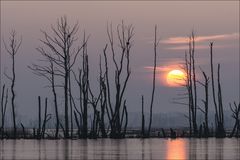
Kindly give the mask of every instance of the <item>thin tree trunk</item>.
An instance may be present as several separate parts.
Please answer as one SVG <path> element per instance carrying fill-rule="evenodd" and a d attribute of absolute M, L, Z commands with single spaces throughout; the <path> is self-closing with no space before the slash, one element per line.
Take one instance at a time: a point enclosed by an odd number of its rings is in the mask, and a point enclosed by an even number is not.
<path fill-rule="evenodd" d="M 210 59 L 211 71 L 211 75 L 212 89 L 213 99 L 215 110 L 216 115 L 216 119 L 217 125 L 219 121 L 218 112 L 216 100 L 215 91 L 214 74 L 213 67 L 213 42 L 211 42 L 210 45 Z"/>
<path fill-rule="evenodd" d="M 142 137 L 146 136 L 145 135 L 145 122 L 144 109 L 144 97 L 142 94 L 142 130 L 141 128 L 142 133 Z"/>
<path fill-rule="evenodd" d="M 54 72 L 53 63 L 50 59 L 50 66 L 52 71 L 51 74 L 51 83 L 52 91 L 54 99 L 55 114 L 56 118 L 56 127 L 55 136 L 56 140 L 58 138 L 59 130 L 59 120 L 58 107 L 57 100 L 57 96 L 55 88 L 55 83 Z"/>
<path fill-rule="evenodd" d="M 47 119 L 47 98 L 45 98 L 45 105 L 44 118 L 44 119 L 42 127 L 41 136 L 44 140 L 46 127 Z"/>
<path fill-rule="evenodd" d="M 11 90 L 12 96 L 11 100 L 12 110 L 13 121 L 14 133 L 14 138 L 16 138 L 17 134 L 16 136 L 17 132 L 16 125 L 16 121 L 15 106 L 15 90 L 14 92 L 15 80 L 16 77 L 15 72 L 15 54 L 13 54 L 12 57 L 12 77 Z"/>
<path fill-rule="evenodd" d="M 38 96 L 38 139 L 42 138 L 41 137 L 41 98 L 42 97 Z"/>
<path fill-rule="evenodd" d="M 152 115 L 153 105 L 154 99 L 155 87 L 156 71 L 156 64 L 157 48 L 157 26 L 155 26 L 155 31 L 154 46 L 154 64 L 153 77 L 153 81 L 152 86 L 153 84 L 152 89 L 151 99 L 150 110 L 150 118 L 148 130 L 148 136 L 150 136 L 151 127 L 152 123 Z"/>
<path fill-rule="evenodd" d="M 71 96 L 72 97 L 71 85 L 71 81 L 70 74 L 69 75 L 69 94 L 70 98 L 69 96 L 70 110 L 70 116 L 71 130 L 71 140 L 73 137 L 73 111 L 72 100 Z"/>
<path fill-rule="evenodd" d="M 193 120 L 194 135 L 196 136 L 198 131 L 197 122 L 196 118 L 197 120 L 197 94 L 196 79 L 195 64 L 195 38 L 193 32 L 192 34 L 192 46 L 193 44 L 192 49 L 192 63 L 193 75 L 193 79 L 194 95 L 194 116 L 193 118 L 194 122 Z"/>

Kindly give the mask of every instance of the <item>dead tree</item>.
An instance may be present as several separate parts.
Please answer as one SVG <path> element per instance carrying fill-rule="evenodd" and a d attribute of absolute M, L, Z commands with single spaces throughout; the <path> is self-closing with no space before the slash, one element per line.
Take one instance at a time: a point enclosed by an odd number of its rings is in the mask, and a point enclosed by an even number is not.
<path fill-rule="evenodd" d="M 57 96 L 56 91 L 56 87 L 55 76 L 60 76 L 57 69 L 55 68 L 52 60 L 50 57 L 46 57 L 45 54 L 45 53 L 42 48 L 37 48 L 37 49 L 42 55 L 45 59 L 42 61 L 49 63 L 49 64 L 47 67 L 46 64 L 41 65 L 37 64 L 32 64 L 32 66 L 28 66 L 33 72 L 35 74 L 41 77 L 43 77 L 49 81 L 50 87 L 53 95 L 54 101 L 54 107 L 55 111 L 56 123 L 55 137 L 57 140 L 59 133 L 59 127 L 60 123 L 59 118 Z"/>
<path fill-rule="evenodd" d="M 154 39 L 154 60 L 153 75 L 152 90 L 151 98 L 150 107 L 150 117 L 148 129 L 147 136 L 150 136 L 152 121 L 152 117 L 153 105 L 154 101 L 155 87 L 156 71 L 156 67 L 157 63 L 156 65 L 157 53 L 157 47 L 159 43 L 157 40 L 157 26 L 155 26 Z"/>
<path fill-rule="evenodd" d="M 189 53 L 188 51 L 189 57 L 185 52 L 185 64 L 186 80 L 186 84 L 188 99 L 189 114 L 188 116 L 190 128 L 190 135 L 191 137 L 193 133 L 194 137 L 198 135 L 197 118 L 197 92 L 196 88 L 197 88 L 196 84 L 197 80 L 196 81 L 195 60 L 195 37 L 193 32 L 192 34 L 189 38 Z"/>
<path fill-rule="evenodd" d="M 197 125 L 197 92 L 196 81 L 197 83 L 196 78 L 195 63 L 195 37 L 193 31 L 192 34 L 192 52 L 191 50 L 192 54 L 191 52 L 192 64 L 193 82 L 194 100 L 193 99 L 194 103 L 194 114 L 193 121 L 194 119 L 193 123 L 194 135 L 197 135 L 198 130 L 196 129 L 198 128 Z"/>
<path fill-rule="evenodd" d="M 15 90 L 15 83 L 16 79 L 15 66 L 15 58 L 16 54 L 17 54 L 22 42 L 22 38 L 19 39 L 21 40 L 17 40 L 16 33 L 16 32 L 14 29 L 10 34 L 9 40 L 9 44 L 7 45 L 4 40 L 3 42 L 6 50 L 9 54 L 11 58 L 12 64 L 12 71 L 11 76 L 5 74 L 7 78 L 11 81 L 11 93 L 12 95 L 11 100 L 12 112 L 13 124 L 14 134 L 14 138 L 16 138 L 17 131 L 16 120 L 15 102 L 15 95 L 16 97 Z"/>
<path fill-rule="evenodd" d="M 234 118 L 235 122 L 234 126 L 231 132 L 230 137 L 234 137 L 232 136 L 239 137 L 240 135 L 240 102 L 237 106 L 236 102 L 234 102 L 234 109 L 230 103 L 229 105 L 232 112 L 232 117 Z"/>
<path fill-rule="evenodd" d="M 79 101 L 80 107 L 79 105 L 80 110 L 79 108 L 78 110 L 76 106 L 75 109 L 78 114 L 80 118 L 80 122 L 79 126 L 81 126 L 81 137 L 83 138 L 87 138 L 88 136 L 88 112 L 89 94 L 89 66 L 88 61 L 87 46 L 87 42 L 88 38 L 85 37 L 85 33 L 84 32 L 83 43 L 84 44 L 82 47 L 82 66 L 79 70 L 78 77 L 74 71 L 73 73 L 74 77 L 76 82 L 77 82 L 79 89 Z M 76 117 L 75 120 L 76 122 Z"/>
<path fill-rule="evenodd" d="M 210 45 L 210 57 L 211 73 L 212 91 L 213 97 L 212 95 L 215 108 L 215 113 L 216 131 L 216 137 L 225 137 L 224 119 L 223 107 L 222 102 L 222 95 L 220 79 L 220 64 L 218 64 L 217 77 L 217 84 L 218 90 L 217 95 L 218 101 L 216 99 L 216 95 L 215 86 L 214 77 L 213 60 L 213 42 L 211 42 Z M 216 103 L 218 102 L 218 104 Z"/>
<path fill-rule="evenodd" d="M 96 98 L 93 94 L 89 86 L 89 91 L 91 99 L 89 97 L 89 102 L 92 106 L 93 110 L 93 118 L 92 125 L 91 134 L 91 138 L 97 138 L 98 134 L 97 136 L 98 131 L 99 119 L 100 119 L 99 115 L 99 111 L 97 109 L 98 104 L 100 100 L 101 92 L 101 90 L 98 96 Z"/>
<path fill-rule="evenodd" d="M 5 83 L 2 88 L 1 99 L 1 128 L 0 126 L 1 139 L 5 138 L 4 137 L 5 117 L 7 107 L 8 99 L 8 89 L 7 89 L 5 94 Z"/>
<path fill-rule="evenodd" d="M 117 35 L 120 48 L 120 55 L 117 55 L 117 51 L 115 47 L 112 25 L 108 26 L 107 27 L 107 32 L 109 43 L 110 48 L 112 55 L 112 60 L 114 64 L 115 68 L 114 76 L 114 83 L 115 89 L 113 93 L 115 93 L 115 100 L 114 102 L 110 91 L 113 90 L 109 81 L 109 76 L 107 52 L 107 44 L 104 50 L 105 68 L 105 74 L 107 93 L 107 98 L 109 114 L 109 119 L 111 130 L 110 137 L 113 138 L 120 138 L 124 137 L 121 126 L 122 126 L 121 121 L 122 114 L 125 114 L 125 118 L 126 116 L 127 110 L 124 106 L 123 104 L 124 94 L 126 89 L 127 83 L 129 79 L 131 71 L 130 70 L 130 53 L 132 46 L 132 38 L 134 34 L 134 32 L 133 34 L 134 29 L 132 25 L 126 26 L 122 21 L 122 24 L 117 26 Z M 118 63 L 116 56 L 119 56 L 120 59 Z M 122 111 L 121 113 L 122 108 L 125 108 L 123 113 Z M 125 71 L 125 76 L 124 74 Z"/>
<path fill-rule="evenodd" d="M 144 97 L 143 94 L 141 98 L 142 102 L 142 117 L 141 130 L 142 137 L 146 136 L 145 135 L 145 122 L 144 109 Z"/>
<path fill-rule="evenodd" d="M 209 132 L 208 119 L 208 110 L 209 106 L 208 108 L 209 101 L 208 103 L 209 99 L 208 101 L 209 97 L 208 89 L 209 83 L 209 78 L 204 71 L 200 68 L 204 77 L 204 82 L 205 83 L 199 82 L 204 88 L 205 95 L 205 99 L 201 101 L 204 103 L 204 109 L 203 111 L 200 107 L 199 109 L 204 113 L 205 121 L 203 124 L 204 132 L 204 136 L 207 137 L 209 136 Z"/>
<path fill-rule="evenodd" d="M 49 99 L 45 98 L 45 107 L 44 114 L 44 118 L 42 126 L 41 134 L 42 138 L 45 138 L 45 134 L 47 122 L 51 119 L 51 114 L 49 114 L 47 113 L 48 107 L 48 103 L 47 105 L 48 100 Z"/>
<path fill-rule="evenodd" d="M 75 63 L 77 57 L 82 49 L 82 48 L 84 44 L 80 45 L 81 46 L 74 47 L 74 45 L 78 39 L 77 37 L 78 27 L 78 23 L 72 26 L 69 25 L 66 17 L 62 17 L 57 21 L 57 25 L 51 27 L 53 34 L 53 35 L 48 34 L 47 32 L 43 31 L 42 32 L 44 36 L 44 39 L 40 40 L 46 48 L 46 49 L 41 48 L 41 52 L 47 57 L 52 60 L 53 64 L 54 64 L 59 75 L 62 77 L 63 81 L 63 89 L 64 99 L 65 129 L 64 136 L 65 138 L 69 138 L 69 116 L 68 118 L 69 112 L 69 78 L 71 69 Z"/>
<path fill-rule="evenodd" d="M 186 90 L 187 88 L 188 102 L 188 116 L 185 116 L 188 118 L 189 124 L 189 133 L 191 138 L 192 135 L 192 105 L 191 100 L 192 102 L 191 94 L 190 75 L 191 71 L 190 62 L 188 59 L 187 53 L 185 51 L 185 68 L 184 68 L 186 73 L 185 84 Z"/>
<path fill-rule="evenodd" d="M 41 98 L 42 97 L 38 96 L 38 127 L 37 136 L 39 140 L 41 137 L 41 128 L 42 130 L 41 123 Z"/>
<path fill-rule="evenodd" d="M 83 108 L 81 109 L 83 110 L 82 119 L 83 124 L 82 133 L 83 138 L 87 138 L 88 134 L 88 104 L 89 96 L 88 98 L 89 86 L 89 70 L 88 59 L 87 50 L 86 46 L 84 46 L 83 51 L 83 58 L 82 69 L 83 73 L 82 78 L 82 94 L 83 98 L 82 103 Z"/>
<path fill-rule="evenodd" d="M 100 59 L 99 68 L 100 72 L 99 73 L 99 84 L 100 88 L 99 86 L 100 96 L 100 107 L 101 111 L 100 120 L 100 127 L 101 133 L 102 138 L 106 138 L 107 136 L 105 124 L 105 112 L 107 111 L 108 114 L 106 115 L 109 115 L 109 112 L 107 106 L 107 93 L 105 81 L 105 73 L 103 76 L 102 69 L 101 55 L 100 54 Z"/>

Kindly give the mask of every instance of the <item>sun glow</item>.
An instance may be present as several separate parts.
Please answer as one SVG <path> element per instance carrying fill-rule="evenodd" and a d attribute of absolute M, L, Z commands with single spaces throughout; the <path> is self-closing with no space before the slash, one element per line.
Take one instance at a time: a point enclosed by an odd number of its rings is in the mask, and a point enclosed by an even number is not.
<path fill-rule="evenodd" d="M 187 158 L 186 151 L 186 141 L 181 139 L 177 139 L 175 140 L 168 140 L 167 143 L 167 152 L 166 159 L 169 160 L 183 160 Z"/>
<path fill-rule="evenodd" d="M 186 74 L 182 71 L 177 69 L 173 69 L 175 70 L 171 70 L 170 73 L 169 71 L 166 78 L 167 82 L 167 84 L 171 87 L 179 87 L 184 85 L 185 84 Z"/>

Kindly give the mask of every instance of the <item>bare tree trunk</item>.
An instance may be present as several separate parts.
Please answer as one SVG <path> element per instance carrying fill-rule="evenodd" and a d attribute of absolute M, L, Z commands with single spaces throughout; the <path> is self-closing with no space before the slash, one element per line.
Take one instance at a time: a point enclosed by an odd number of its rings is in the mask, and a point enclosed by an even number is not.
<path fill-rule="evenodd" d="M 205 108 L 203 112 L 205 117 L 204 128 L 204 136 L 207 137 L 209 136 L 209 132 L 208 117 L 208 102 L 209 104 L 208 99 L 209 99 L 208 96 L 209 98 L 208 88 L 209 82 L 209 78 L 203 70 L 202 69 L 202 73 L 204 77 L 205 82 L 203 83 L 199 82 L 204 88 L 205 96 L 205 100 L 202 100 L 204 104 L 204 108 Z"/>
<path fill-rule="evenodd" d="M 218 64 L 218 106 L 219 104 L 218 108 L 219 107 L 218 111 L 219 109 L 219 126 L 217 136 L 220 137 L 225 137 L 226 135 L 226 134 L 224 126 L 224 115 L 223 111 L 222 96 L 221 86 L 220 79 L 220 64 Z"/>
<path fill-rule="evenodd" d="M 191 70 L 191 58 L 189 61 L 188 58 L 186 51 L 185 54 L 185 65 L 186 77 L 185 82 L 186 80 L 186 84 L 185 86 L 187 90 L 188 98 L 188 113 L 189 129 L 189 135 L 191 138 L 192 134 L 192 111 L 191 96 L 191 88 L 190 84 Z M 189 43 L 189 47 L 190 49 L 190 45 Z M 189 51 L 190 57 L 191 55 Z"/>
<path fill-rule="evenodd" d="M 52 91 L 54 99 L 55 114 L 56 118 L 56 127 L 55 136 L 56 140 L 58 138 L 59 130 L 59 120 L 58 107 L 57 100 L 57 96 L 55 88 L 55 83 L 54 72 L 53 63 L 50 59 L 50 63 L 51 71 L 52 71 L 51 74 L 51 83 Z"/>
<path fill-rule="evenodd" d="M 15 93 L 14 89 L 16 76 L 15 73 L 15 57 L 13 53 L 12 58 L 12 79 L 11 90 L 12 96 L 11 100 L 12 108 L 13 124 L 14 130 L 14 137 L 15 139 L 17 135 L 16 134 L 17 130 L 16 132 L 16 121 L 15 106 Z"/>
<path fill-rule="evenodd" d="M 105 81 L 102 71 L 101 56 L 100 54 L 99 62 L 100 60 L 99 65 L 99 71 L 100 69 L 99 77 L 100 81 L 99 82 L 100 98 L 101 115 L 100 118 L 100 128 L 102 136 L 102 138 L 106 138 L 107 136 L 106 130 L 105 127 L 105 110 L 107 110 L 107 94 L 105 82 L 104 79 Z"/>
<path fill-rule="evenodd" d="M 16 31 L 13 30 L 10 34 L 10 38 L 9 46 L 7 46 L 4 40 L 4 45 L 7 52 L 10 54 L 12 62 L 12 75 L 11 77 L 6 74 L 7 78 L 11 80 L 11 91 L 12 95 L 11 100 L 12 112 L 13 124 L 14 134 L 14 138 L 18 137 L 17 136 L 16 118 L 15 107 L 15 82 L 16 78 L 15 69 L 15 55 L 17 54 L 18 50 L 21 45 L 22 41 L 22 37 L 19 41 L 16 39 Z"/>
<path fill-rule="evenodd" d="M 193 77 L 193 81 L 194 97 L 194 112 L 193 123 L 194 135 L 196 136 L 198 134 L 197 119 L 197 94 L 196 79 L 195 64 L 195 40 L 194 33 L 192 33 L 192 65 Z"/>
<path fill-rule="evenodd" d="M 89 86 L 88 82 L 89 84 L 88 77 L 89 72 L 88 63 L 88 56 L 85 52 L 83 55 L 83 73 L 82 82 L 83 88 L 82 92 L 83 96 L 83 129 L 82 134 L 83 138 L 87 138 L 88 134 L 88 94 Z M 86 48 L 83 49 L 83 50 L 84 51 Z"/>
<path fill-rule="evenodd" d="M 65 123 L 64 136 L 65 138 L 69 138 L 69 113 L 68 109 L 69 105 L 69 80 L 70 72 L 72 68 L 76 61 L 77 57 L 85 44 L 82 44 L 81 46 L 77 46 L 75 47 L 74 45 L 77 39 L 76 35 L 78 31 L 78 23 L 72 26 L 69 25 L 66 17 L 62 17 L 57 21 L 57 25 L 51 27 L 53 34 L 51 35 L 44 31 L 41 32 L 44 34 L 44 39 L 40 40 L 45 47 L 50 50 L 46 50 L 42 47 L 37 48 L 37 49 L 44 57 L 53 62 L 54 66 L 54 75 L 61 77 L 63 81 L 63 85 L 64 105 L 64 115 Z M 49 77 L 46 77 L 46 73 L 40 73 L 40 75 L 45 76 L 49 81 Z M 42 66 L 39 68 L 43 67 L 45 72 L 46 70 L 47 69 Z M 62 123 L 61 125 L 61 129 L 63 127 Z M 85 43 L 88 41 L 86 39 Z M 58 121 L 59 125 L 60 123 L 58 119 Z"/>
<path fill-rule="evenodd" d="M 236 135 L 234 136 L 239 137 L 240 136 L 239 134 L 240 124 L 240 120 L 239 116 L 240 112 L 240 103 L 237 105 L 234 101 L 234 107 L 233 109 L 230 103 L 229 106 L 230 104 L 230 108 L 232 112 L 232 116 L 235 120 L 235 123 L 230 135 L 230 137 L 234 137 L 232 136 Z"/>
<path fill-rule="evenodd" d="M 130 73 L 130 52 L 132 45 L 133 29 L 132 25 L 126 27 L 122 21 L 122 24 L 117 26 L 117 33 L 119 44 L 120 50 L 121 50 L 119 63 L 116 58 L 116 57 L 113 32 L 112 25 L 110 25 L 110 30 L 108 25 L 107 30 L 108 38 L 112 55 L 112 60 L 115 66 L 114 82 L 115 92 L 115 102 L 111 102 L 111 98 L 110 89 L 112 89 L 110 86 L 109 80 L 108 69 L 108 65 L 106 53 L 107 45 L 105 47 L 103 51 L 104 52 L 105 62 L 105 70 L 106 70 L 105 74 L 107 91 L 107 95 L 109 111 L 108 116 L 111 129 L 110 137 L 113 138 L 120 138 L 124 137 L 125 132 L 122 132 L 121 119 L 121 117 L 127 112 L 120 112 L 124 107 L 123 103 L 124 95 L 131 71 Z M 126 75 L 124 78 L 123 75 L 124 69 L 126 73 Z M 108 108 L 107 111 L 108 112 Z"/>
<path fill-rule="evenodd" d="M 216 101 L 215 90 L 214 76 L 213 65 L 213 42 L 211 42 L 210 45 L 210 58 L 211 72 L 211 76 L 212 88 L 213 100 L 215 108 L 216 117 L 216 121 L 218 124 L 219 120 L 218 115 L 218 110 Z"/>
<path fill-rule="evenodd" d="M 155 87 L 156 71 L 156 66 L 157 50 L 157 44 L 158 46 L 157 37 L 157 26 L 155 26 L 155 32 L 154 36 L 155 34 L 154 43 L 154 62 L 153 77 L 153 81 L 152 86 L 153 84 L 152 89 L 151 99 L 150 110 L 150 119 L 149 124 L 148 131 L 147 135 L 150 136 L 151 127 L 152 123 L 152 115 L 153 105 L 154 99 Z"/>
<path fill-rule="evenodd" d="M 22 130 L 23 134 L 23 138 L 26 138 L 25 128 L 23 124 L 21 123 Z"/>
<path fill-rule="evenodd" d="M 215 111 L 216 127 L 216 137 L 225 137 L 226 135 L 224 125 L 224 117 L 222 101 L 222 95 L 220 79 L 220 64 L 218 64 L 217 77 L 217 83 L 218 91 L 217 95 L 218 101 L 218 106 L 217 104 L 215 94 L 215 86 L 214 79 L 213 62 L 213 42 L 211 42 L 210 45 L 210 58 L 211 70 L 212 88 L 213 99 L 215 107 Z"/>
<path fill-rule="evenodd" d="M 37 136 L 39 140 L 41 137 L 41 98 L 42 97 L 38 96 L 38 134 L 37 132 L 38 136 Z"/>
<path fill-rule="evenodd" d="M 145 135 L 145 122 L 144 109 L 144 97 L 142 94 L 142 130 L 141 128 L 142 133 L 142 137 L 146 136 Z"/>
<path fill-rule="evenodd" d="M 2 88 L 1 99 L 1 128 L 0 126 L 1 139 L 5 138 L 4 137 L 5 117 L 6 110 L 8 101 L 8 89 L 7 89 L 5 94 L 5 83 Z M 5 97 L 5 103 L 4 100 L 4 95 Z"/>
<path fill-rule="evenodd" d="M 80 132 L 80 123 L 79 123 L 77 114 L 74 110 L 74 116 L 76 124 L 78 129 L 77 134 L 78 134 L 78 138 L 80 138 L 81 137 Z"/>
<path fill-rule="evenodd" d="M 69 96 L 70 110 L 70 117 L 71 131 L 71 140 L 73 137 L 73 109 L 72 102 L 73 104 L 72 100 L 71 96 L 72 98 L 71 84 L 71 76 L 69 73 Z"/>
<path fill-rule="evenodd" d="M 47 100 L 49 99 L 45 98 L 45 108 L 44 115 L 44 119 L 42 127 L 41 136 L 44 140 L 45 136 L 45 133 L 47 121 L 52 117 L 49 118 L 48 116 L 49 116 L 47 113 L 48 106 L 47 103 L 48 101 Z"/>

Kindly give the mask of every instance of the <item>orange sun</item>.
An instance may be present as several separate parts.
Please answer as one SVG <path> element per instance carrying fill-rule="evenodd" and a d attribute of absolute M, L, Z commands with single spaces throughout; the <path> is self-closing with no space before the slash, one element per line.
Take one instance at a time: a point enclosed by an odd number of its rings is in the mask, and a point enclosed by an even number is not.
<path fill-rule="evenodd" d="M 175 70 L 171 70 L 170 73 L 169 71 L 166 78 L 167 82 L 167 84 L 171 87 L 179 87 L 184 85 L 185 84 L 186 74 L 182 71 L 177 69 L 173 69 Z"/>

